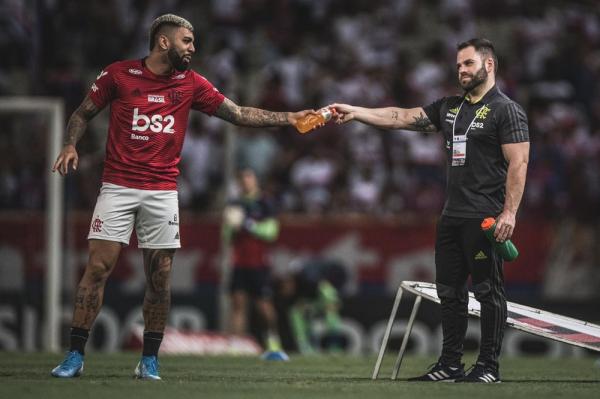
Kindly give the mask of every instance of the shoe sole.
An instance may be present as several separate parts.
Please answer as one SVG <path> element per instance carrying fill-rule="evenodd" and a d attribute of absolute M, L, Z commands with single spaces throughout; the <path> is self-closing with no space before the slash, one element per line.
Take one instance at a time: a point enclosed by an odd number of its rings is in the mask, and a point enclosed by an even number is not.
<path fill-rule="evenodd" d="M 79 377 L 82 375 L 83 369 L 83 364 L 82 366 L 73 376 L 69 376 L 59 375 L 54 374 L 54 369 L 51 373 L 51 376 L 55 378 L 74 378 Z"/>
<path fill-rule="evenodd" d="M 140 371 L 139 368 L 139 363 L 138 365 L 134 371 L 134 375 L 133 378 L 139 380 L 145 380 L 158 381 L 162 380 L 161 377 L 157 377 L 143 376 Z"/>
<path fill-rule="evenodd" d="M 56 375 L 51 373 L 51 376 L 55 378 L 77 378 L 81 376 L 81 373 L 78 373 L 72 376 Z"/>
<path fill-rule="evenodd" d="M 132 377 L 137 380 L 157 381 L 161 381 L 163 379 L 159 377 L 155 378 L 151 377 L 146 377 L 135 375 Z"/>

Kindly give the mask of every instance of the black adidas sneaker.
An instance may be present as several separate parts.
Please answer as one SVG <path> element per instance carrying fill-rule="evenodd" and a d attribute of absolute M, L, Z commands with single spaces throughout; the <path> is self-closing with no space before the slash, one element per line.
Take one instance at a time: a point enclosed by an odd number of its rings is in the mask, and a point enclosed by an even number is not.
<path fill-rule="evenodd" d="M 407 379 L 407 381 L 414 381 L 437 382 L 453 382 L 458 379 L 465 377 L 464 365 L 454 366 L 445 365 L 438 361 L 438 362 L 431 366 L 429 371 L 424 375 Z"/>
<path fill-rule="evenodd" d="M 499 372 L 495 369 L 487 366 L 481 363 L 477 363 L 472 366 L 464 377 L 456 380 L 455 382 L 460 383 L 500 383 L 501 381 Z"/>

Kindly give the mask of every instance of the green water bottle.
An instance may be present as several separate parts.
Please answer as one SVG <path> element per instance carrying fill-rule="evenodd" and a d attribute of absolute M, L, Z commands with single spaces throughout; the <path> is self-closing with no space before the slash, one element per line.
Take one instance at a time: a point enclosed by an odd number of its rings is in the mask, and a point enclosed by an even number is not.
<path fill-rule="evenodd" d="M 518 257 L 519 253 L 515 245 L 509 240 L 505 240 L 504 242 L 499 242 L 495 240 L 494 233 L 496 226 L 496 222 L 494 218 L 490 217 L 483 220 L 481 227 L 484 233 L 493 245 L 497 251 L 505 261 L 513 261 Z"/>

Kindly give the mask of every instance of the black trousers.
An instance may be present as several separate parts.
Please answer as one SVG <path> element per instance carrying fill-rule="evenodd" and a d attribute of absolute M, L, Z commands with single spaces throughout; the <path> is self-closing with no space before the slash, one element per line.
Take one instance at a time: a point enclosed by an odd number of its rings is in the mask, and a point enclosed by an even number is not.
<path fill-rule="evenodd" d="M 467 281 L 470 274 L 475 297 L 481 303 L 481 338 L 480 353 L 477 361 L 497 369 L 507 316 L 507 309 L 502 268 L 504 262 L 480 229 L 481 220 L 443 216 L 438 221 L 436 237 L 435 253 L 437 293 L 441 301 L 441 312 L 443 336 L 443 346 L 440 361 L 449 365 L 455 365 L 461 362 L 468 319 L 467 305 L 468 301 Z"/>

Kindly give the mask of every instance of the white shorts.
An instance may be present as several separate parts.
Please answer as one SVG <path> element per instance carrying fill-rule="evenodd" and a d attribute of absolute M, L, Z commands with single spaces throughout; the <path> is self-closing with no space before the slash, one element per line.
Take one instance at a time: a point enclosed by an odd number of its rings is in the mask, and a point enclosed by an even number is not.
<path fill-rule="evenodd" d="M 139 248 L 161 249 L 166 248 L 180 248 L 178 201 L 178 195 L 176 191 L 134 189 L 103 182 L 92 217 L 88 239 L 101 239 L 129 244 L 130 236 L 135 225 Z"/>

